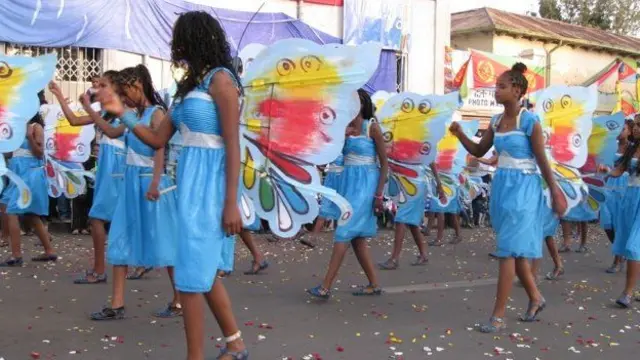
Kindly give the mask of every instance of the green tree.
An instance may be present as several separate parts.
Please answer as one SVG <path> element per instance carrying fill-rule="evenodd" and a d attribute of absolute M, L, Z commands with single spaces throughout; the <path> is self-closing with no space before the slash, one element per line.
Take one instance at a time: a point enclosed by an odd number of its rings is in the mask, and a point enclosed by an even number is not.
<path fill-rule="evenodd" d="M 640 1 L 636 0 L 540 0 L 539 9 L 539 15 L 544 18 L 566 22 L 572 24 L 597 28 L 620 34 L 629 35 L 639 35 L 640 29 Z"/>

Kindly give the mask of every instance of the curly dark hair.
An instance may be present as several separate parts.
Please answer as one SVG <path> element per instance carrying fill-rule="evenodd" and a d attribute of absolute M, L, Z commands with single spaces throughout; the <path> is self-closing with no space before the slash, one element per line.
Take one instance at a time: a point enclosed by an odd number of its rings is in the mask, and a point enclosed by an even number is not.
<path fill-rule="evenodd" d="M 520 90 L 520 94 L 518 100 L 520 99 L 527 93 L 529 85 L 528 81 L 525 75 L 528 69 L 526 65 L 520 62 L 514 64 L 510 70 L 506 71 L 503 75 L 508 76 L 512 85 L 513 86 Z"/>
<path fill-rule="evenodd" d="M 193 11 L 180 14 L 174 26 L 171 47 L 171 57 L 174 66 L 179 67 L 184 63 L 187 67 L 185 74 L 178 83 L 175 98 L 180 99 L 184 97 L 198 85 L 209 71 L 215 68 L 222 67 L 230 71 L 239 85 L 240 80 L 234 67 L 230 47 L 227 41 L 225 32 L 221 24 L 208 13 L 201 11 Z"/>
<path fill-rule="evenodd" d="M 116 78 L 116 83 L 121 90 L 125 86 L 132 86 L 137 80 L 141 84 L 144 95 L 147 99 L 153 105 L 159 106 L 166 110 L 167 106 L 166 105 L 160 96 L 155 90 L 150 74 L 146 66 L 141 64 L 134 67 L 126 68 L 119 72 Z"/>

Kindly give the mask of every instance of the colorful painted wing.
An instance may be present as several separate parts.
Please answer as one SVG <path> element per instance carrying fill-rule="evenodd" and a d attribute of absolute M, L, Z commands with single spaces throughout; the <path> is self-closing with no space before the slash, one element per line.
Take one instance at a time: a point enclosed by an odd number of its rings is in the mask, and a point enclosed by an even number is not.
<path fill-rule="evenodd" d="M 389 174 L 389 181 L 387 187 L 387 194 L 400 204 L 403 204 L 415 197 L 420 195 L 420 187 L 426 186 L 426 181 L 428 180 L 425 168 L 423 165 L 419 165 L 399 163 L 389 159 L 389 169 L 391 170 Z"/>
<path fill-rule="evenodd" d="M 91 154 L 91 145 L 95 135 L 95 125 L 77 126 L 72 126 L 64 114 L 60 105 L 43 105 L 40 110 L 45 123 L 44 131 L 45 143 L 45 170 L 48 182 L 48 191 L 50 196 L 55 198 L 63 195 L 68 198 L 74 198 L 88 191 L 86 177 L 94 180 L 94 174 L 90 171 L 85 171 L 82 164 L 87 161 Z M 76 103 L 69 106 L 76 116 L 86 116 L 86 112 Z M 91 105 L 94 110 L 99 111 L 100 107 L 98 103 Z"/>
<path fill-rule="evenodd" d="M 57 59 L 56 54 L 37 57 L 8 56 L 0 55 L 0 153 L 6 153 L 16 150 L 22 143 L 26 135 L 26 123 L 38 112 L 40 105 L 37 93 L 44 88 L 53 76 L 56 66 Z"/>
<path fill-rule="evenodd" d="M 417 164 L 428 165 L 436 159 L 436 147 L 445 134 L 445 125 L 451 122 L 453 114 L 462 104 L 458 93 L 454 92 L 443 96 L 433 95 L 425 96 L 413 93 L 400 93 L 387 100 L 382 108 L 378 110 L 377 117 L 382 127 L 387 150 L 388 158 L 394 161 L 407 164 Z"/>
<path fill-rule="evenodd" d="M 425 96 L 413 93 L 401 93 L 390 97 L 378 111 L 377 116 L 381 126 L 386 145 L 390 168 L 389 195 L 393 197 L 401 204 L 419 194 L 419 187 L 425 186 L 426 176 L 424 168 L 433 162 L 436 156 L 435 148 L 445 133 L 445 124 L 451 121 L 454 111 L 460 107 L 461 102 L 457 92 L 442 96 L 431 95 Z"/>
<path fill-rule="evenodd" d="M 29 207 L 31 203 L 32 199 L 31 192 L 24 181 L 16 174 L 9 170 L 6 166 L 5 160 L 3 156 L 0 156 L 0 177 L 5 176 L 11 181 L 15 184 L 19 191 L 19 196 L 17 202 L 18 207 L 23 209 Z M 4 183 L 0 181 L 0 192 L 4 187 Z"/>
<path fill-rule="evenodd" d="M 376 92 L 371 96 L 371 98 L 373 103 L 376 108 L 376 112 L 381 110 L 388 99 L 389 100 L 393 95 L 394 97 L 395 93 L 391 93 L 386 91 L 380 90 Z"/>
<path fill-rule="evenodd" d="M 593 119 L 593 127 L 591 135 L 588 142 L 589 155 L 585 164 L 580 170 L 583 175 L 583 180 L 588 186 L 587 204 L 591 210 L 595 211 L 599 210 L 600 205 L 606 201 L 605 178 L 597 173 L 597 166 L 602 165 L 613 167 L 615 160 L 615 154 L 617 150 L 617 139 L 624 126 L 624 113 L 620 112 L 612 115 L 602 116 Z"/>
<path fill-rule="evenodd" d="M 466 158 L 468 153 L 457 137 L 452 134 L 448 129 L 452 121 L 445 122 L 445 136 L 438 142 L 435 162 L 447 200 L 444 206 L 457 197 L 458 193 L 457 188 L 461 185 L 458 176 L 464 169 L 466 165 Z M 469 121 L 458 121 L 467 137 L 472 138 L 477 132 L 479 128 L 479 120 L 471 120 Z"/>
<path fill-rule="evenodd" d="M 546 89 L 539 95 L 536 110 L 541 122 L 548 154 L 557 162 L 575 168 L 581 168 L 586 162 L 588 155 L 588 140 L 591 134 L 593 114 L 597 106 L 598 93 L 596 87 L 585 87 L 553 86 Z"/>
<path fill-rule="evenodd" d="M 593 118 L 593 126 L 591 134 L 588 141 L 588 155 L 586 163 L 581 169 L 581 173 L 593 173 L 597 171 L 597 165 L 604 165 L 610 167 L 614 166 L 615 154 L 617 150 L 617 139 L 624 126 L 625 117 L 623 113 L 619 113 Z"/>
<path fill-rule="evenodd" d="M 59 161 L 82 164 L 88 160 L 91 154 L 91 144 L 94 139 L 96 134 L 94 125 L 78 126 L 72 126 L 64 114 L 60 106 L 56 104 L 54 105 L 43 105 L 41 108 L 41 113 L 45 123 L 44 131 L 45 141 L 45 154 L 50 157 Z M 76 116 L 86 116 L 87 114 L 80 106 L 75 104 L 69 106 Z M 91 105 L 94 110 L 99 111 L 100 107 L 98 103 Z"/>
<path fill-rule="evenodd" d="M 245 93 L 241 114 L 242 178 L 245 191 L 253 201 L 258 216 L 269 221 L 271 229 L 278 236 L 289 237 L 296 234 L 302 224 L 312 222 L 318 214 L 317 195 L 321 195 L 337 203 L 343 212 L 341 221 L 347 221 L 351 216 L 350 205 L 334 191 L 322 186 L 316 166 L 330 163 L 341 153 L 344 142 L 346 127 L 359 112 L 360 105 L 355 92 L 368 81 L 377 68 L 380 50 L 380 44 L 366 44 L 355 47 L 332 44 L 323 46 L 306 40 L 296 39 L 287 39 L 274 44 L 260 53 L 247 70 L 243 82 Z"/>

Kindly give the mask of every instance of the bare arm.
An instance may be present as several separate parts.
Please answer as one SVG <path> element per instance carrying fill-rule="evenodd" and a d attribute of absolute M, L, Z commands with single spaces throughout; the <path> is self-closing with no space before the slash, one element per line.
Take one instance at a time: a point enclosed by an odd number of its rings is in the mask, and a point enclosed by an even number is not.
<path fill-rule="evenodd" d="M 149 146 L 156 149 L 164 148 L 169 142 L 175 131 L 170 115 L 168 113 L 163 115 L 163 119 L 159 124 L 157 129 L 152 129 L 140 124 L 136 125 L 132 130 L 138 138 Z"/>
<path fill-rule="evenodd" d="M 42 158 L 44 154 L 44 149 L 43 145 L 44 141 L 44 132 L 42 127 L 38 124 L 33 124 L 35 125 L 31 125 L 31 131 L 28 131 L 29 137 L 28 135 L 28 140 L 32 153 L 38 158 Z"/>
<path fill-rule="evenodd" d="M 240 167 L 239 121 L 238 93 L 235 84 L 228 73 L 220 71 L 214 75 L 209 88 L 209 93 L 214 100 L 219 110 L 222 128 L 222 136 L 224 143 L 226 154 L 226 183 L 225 206 L 237 206 L 237 194 L 239 181 Z"/>
<path fill-rule="evenodd" d="M 433 175 L 436 182 L 436 186 L 437 186 L 439 190 L 442 186 L 439 176 L 439 174 L 435 163 L 432 162 L 430 165 L 430 169 L 431 169 Z"/>
<path fill-rule="evenodd" d="M 50 90 L 54 95 L 58 101 L 63 112 L 65 116 L 69 122 L 72 126 L 80 126 L 92 124 L 93 122 L 92 118 L 88 115 L 82 116 L 78 116 L 72 111 L 67 102 L 67 99 L 63 95 L 61 90 L 55 82 L 50 82 L 49 87 Z"/>
<path fill-rule="evenodd" d="M 100 129 L 107 137 L 112 138 L 117 138 L 123 135 L 126 129 L 126 125 L 122 124 L 116 127 L 111 126 L 111 124 L 105 120 L 104 120 L 102 116 L 90 107 L 85 107 L 85 111 L 89 114 L 89 116 L 94 124 L 100 128 Z"/>
<path fill-rule="evenodd" d="M 545 152 L 544 145 L 544 138 L 543 134 L 542 129 L 539 123 L 536 123 L 534 126 L 532 135 L 531 136 L 531 141 L 532 149 L 536 159 L 538 166 L 541 170 L 542 176 L 550 189 L 554 189 L 558 186 L 554 176 L 550 165 Z"/>
<path fill-rule="evenodd" d="M 153 176 L 152 181 L 149 188 L 157 191 L 160 181 L 162 175 L 164 171 L 165 153 L 165 148 L 163 147 L 156 150 L 154 156 L 154 161 Z M 154 130 L 164 121 L 165 117 L 165 112 L 162 110 L 156 110 L 153 114 L 150 125 L 150 129 Z"/>
<path fill-rule="evenodd" d="M 381 196 L 383 192 L 385 184 L 387 180 L 388 170 L 388 161 L 383 137 L 382 132 L 378 124 L 372 123 L 370 129 L 370 134 L 375 144 L 378 157 L 380 164 L 380 172 L 379 179 L 376 191 L 376 196 Z"/>
<path fill-rule="evenodd" d="M 456 137 L 457 136 L 461 143 L 470 154 L 478 158 L 482 157 L 490 150 L 493 145 L 494 135 L 493 129 L 490 126 L 484 133 L 479 143 L 476 143 L 467 137 L 461 130 L 455 132 Z M 459 123 L 456 127 L 460 128 Z"/>

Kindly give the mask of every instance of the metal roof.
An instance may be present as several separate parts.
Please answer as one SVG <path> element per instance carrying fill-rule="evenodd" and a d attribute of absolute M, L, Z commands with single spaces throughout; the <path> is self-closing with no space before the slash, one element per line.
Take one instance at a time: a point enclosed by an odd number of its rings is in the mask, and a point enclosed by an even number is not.
<path fill-rule="evenodd" d="M 510 35 L 528 37 L 544 41 L 555 42 L 563 41 L 563 44 L 595 48 L 636 57 L 640 56 L 640 38 L 618 35 L 599 29 L 574 25 L 558 21 L 511 13 L 491 8 L 481 8 L 452 14 L 452 36 L 483 31 L 487 31 L 499 33 L 506 33 Z"/>

